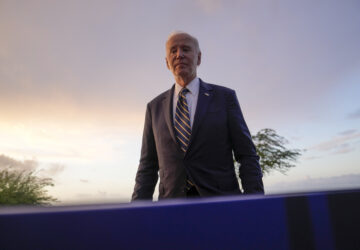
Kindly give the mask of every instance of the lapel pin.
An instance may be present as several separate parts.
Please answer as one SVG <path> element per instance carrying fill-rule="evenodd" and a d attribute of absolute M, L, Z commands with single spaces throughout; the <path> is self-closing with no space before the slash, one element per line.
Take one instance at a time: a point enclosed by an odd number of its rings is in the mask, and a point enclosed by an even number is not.
<path fill-rule="evenodd" d="M 207 96 L 210 96 L 209 93 L 203 93 Z"/>

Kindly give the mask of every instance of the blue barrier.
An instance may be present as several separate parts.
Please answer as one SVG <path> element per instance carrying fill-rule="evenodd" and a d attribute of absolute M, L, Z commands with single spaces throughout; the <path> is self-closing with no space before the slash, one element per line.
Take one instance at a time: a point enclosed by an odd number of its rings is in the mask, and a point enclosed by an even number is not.
<path fill-rule="evenodd" d="M 0 250 L 17 249 L 330 249 L 360 249 L 360 242 L 358 238 L 360 222 L 360 190 L 347 191 L 285 195 L 224 197 L 188 200 L 171 200 L 153 203 L 149 202 L 141 202 L 126 204 L 116 204 L 85 206 L 0 208 Z"/>

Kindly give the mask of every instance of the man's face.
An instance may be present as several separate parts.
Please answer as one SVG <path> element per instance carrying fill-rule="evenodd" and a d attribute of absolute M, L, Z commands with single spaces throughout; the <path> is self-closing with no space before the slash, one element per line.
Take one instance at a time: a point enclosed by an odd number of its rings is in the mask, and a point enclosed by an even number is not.
<path fill-rule="evenodd" d="M 196 70 L 198 65 L 200 65 L 201 59 L 201 54 L 196 47 L 195 42 L 188 35 L 184 34 L 179 34 L 172 37 L 167 41 L 166 48 L 166 63 L 169 70 L 171 70 L 175 77 L 180 77 L 185 79 L 188 78 L 194 78 L 196 75 Z"/>

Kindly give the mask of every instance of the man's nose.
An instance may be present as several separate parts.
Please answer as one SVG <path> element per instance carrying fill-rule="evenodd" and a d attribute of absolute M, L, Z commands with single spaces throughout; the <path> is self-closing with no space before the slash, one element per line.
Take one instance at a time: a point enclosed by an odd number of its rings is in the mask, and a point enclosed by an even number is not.
<path fill-rule="evenodd" d="M 181 58 L 184 57 L 184 54 L 182 49 L 178 49 L 176 55 L 177 58 Z"/>

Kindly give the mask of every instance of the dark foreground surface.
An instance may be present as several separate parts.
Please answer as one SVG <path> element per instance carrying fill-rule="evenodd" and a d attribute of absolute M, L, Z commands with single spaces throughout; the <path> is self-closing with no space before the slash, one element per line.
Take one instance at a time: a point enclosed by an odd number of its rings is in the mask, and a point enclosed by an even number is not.
<path fill-rule="evenodd" d="M 360 189 L 350 191 L 324 192 L 302 194 L 267 196 L 245 196 L 214 198 L 194 200 L 176 200 L 153 203 L 147 202 L 128 204 L 119 204 L 86 206 L 42 207 L 0 208 L 0 250 L 15 249 L 302 249 L 360 249 Z"/>

